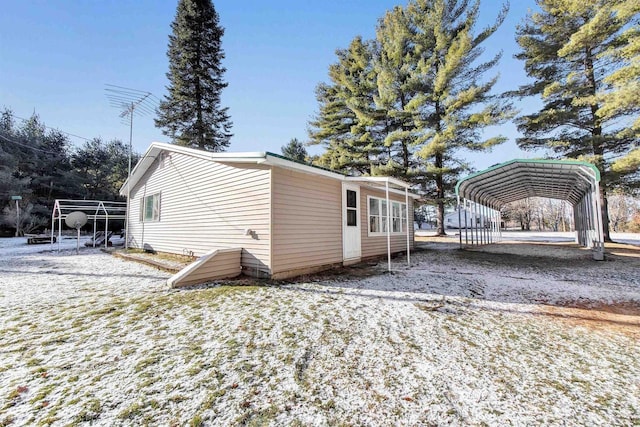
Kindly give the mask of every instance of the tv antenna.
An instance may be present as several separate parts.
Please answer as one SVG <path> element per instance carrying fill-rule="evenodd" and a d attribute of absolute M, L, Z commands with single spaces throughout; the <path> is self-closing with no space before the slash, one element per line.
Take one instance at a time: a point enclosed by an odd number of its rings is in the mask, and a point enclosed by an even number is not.
<path fill-rule="evenodd" d="M 120 116 L 124 124 L 128 124 L 130 128 L 129 139 L 128 173 L 127 178 L 127 211 L 125 229 L 126 234 L 125 239 L 125 249 L 128 249 L 129 237 L 129 213 L 130 183 L 132 160 L 132 143 L 133 119 L 135 115 L 143 116 L 155 113 L 156 106 L 158 98 L 150 92 L 109 84 L 105 84 L 106 95 L 111 106 L 120 110 Z"/>

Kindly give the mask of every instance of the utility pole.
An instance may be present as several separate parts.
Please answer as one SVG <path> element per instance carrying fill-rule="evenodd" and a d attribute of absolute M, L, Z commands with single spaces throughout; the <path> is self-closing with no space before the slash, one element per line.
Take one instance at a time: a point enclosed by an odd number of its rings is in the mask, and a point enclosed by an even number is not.
<path fill-rule="evenodd" d="M 129 228 L 130 206 L 130 195 L 131 189 L 130 183 L 132 163 L 132 144 L 133 118 L 135 114 L 144 115 L 155 113 L 155 102 L 152 98 L 156 97 L 150 92 L 113 85 L 107 84 L 106 92 L 111 106 L 121 110 L 120 117 L 124 120 L 129 119 L 128 122 L 130 128 L 129 137 L 128 169 L 127 182 L 127 198 L 125 222 L 125 249 L 129 248 Z"/>
<path fill-rule="evenodd" d="M 11 196 L 11 200 L 15 200 L 16 206 L 16 229 L 15 236 L 18 237 L 20 236 L 20 214 L 19 201 L 22 200 L 22 197 L 18 195 L 14 195 L 16 196 Z"/>

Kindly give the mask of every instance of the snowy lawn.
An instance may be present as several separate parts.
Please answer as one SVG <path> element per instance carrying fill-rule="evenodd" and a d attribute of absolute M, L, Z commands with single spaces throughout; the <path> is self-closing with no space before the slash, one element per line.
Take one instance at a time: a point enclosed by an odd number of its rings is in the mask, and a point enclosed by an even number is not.
<path fill-rule="evenodd" d="M 410 270 L 401 258 L 394 261 L 394 274 L 384 273 L 385 264 L 346 270 L 343 276 L 328 274 L 305 281 L 256 286 L 226 286 L 176 291 L 165 288 L 168 274 L 91 249 L 53 253 L 24 253 L 0 248 L 0 425 L 342 425 L 640 425 L 640 258 L 613 257 L 601 263 L 581 258 L 556 260 L 450 249 L 435 246 L 413 256 Z"/>

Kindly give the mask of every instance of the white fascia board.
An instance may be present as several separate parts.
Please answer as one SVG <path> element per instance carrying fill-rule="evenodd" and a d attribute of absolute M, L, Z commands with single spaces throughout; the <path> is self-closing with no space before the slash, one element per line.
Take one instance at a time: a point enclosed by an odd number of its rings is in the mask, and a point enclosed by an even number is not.
<path fill-rule="evenodd" d="M 389 187 L 389 191 L 395 194 L 405 195 L 404 189 L 408 190 L 410 188 L 410 184 L 400 180 L 390 177 L 345 177 L 345 180 L 352 182 L 358 182 L 370 188 L 376 189 L 381 191 L 385 191 L 385 187 L 378 185 L 374 185 L 375 183 L 379 184 L 388 182 L 392 184 L 396 185 L 402 188 L 403 190 L 398 189 Z M 421 196 L 416 194 L 409 191 L 408 194 L 411 198 L 420 200 Z"/>
<path fill-rule="evenodd" d="M 391 177 L 385 177 L 377 176 L 373 177 L 369 176 L 362 176 L 358 177 L 347 177 L 347 180 L 357 181 L 358 180 L 376 182 L 382 182 L 391 184 L 396 185 L 403 188 L 410 188 L 411 184 L 395 178 Z"/>
<path fill-rule="evenodd" d="M 323 176 L 344 181 L 346 177 L 338 173 L 306 165 L 292 161 L 279 158 L 280 157 L 271 156 L 267 154 L 265 164 L 279 167 L 291 169 L 310 174 Z"/>
<path fill-rule="evenodd" d="M 386 188 L 384 187 L 373 185 L 372 184 L 361 181 L 354 181 L 357 182 L 362 186 L 382 192 L 386 192 Z M 405 196 L 405 191 L 403 190 L 392 188 L 391 187 L 388 189 L 390 194 L 391 193 L 398 195 Z M 410 192 L 408 192 L 408 196 L 412 198 L 413 199 L 418 199 L 421 197 L 420 196 Z M 351 182 L 355 182 L 353 181 L 348 181 Z"/>
<path fill-rule="evenodd" d="M 131 187 L 133 188 L 162 151 L 173 152 L 182 154 L 206 160 L 230 163 L 263 163 L 266 158 L 266 152 L 225 153 L 209 152 L 167 143 L 153 142 L 149 147 L 138 163 L 131 172 L 131 176 L 123 185 L 120 190 L 120 195 L 127 196 L 127 185 L 130 178 L 131 182 Z"/>

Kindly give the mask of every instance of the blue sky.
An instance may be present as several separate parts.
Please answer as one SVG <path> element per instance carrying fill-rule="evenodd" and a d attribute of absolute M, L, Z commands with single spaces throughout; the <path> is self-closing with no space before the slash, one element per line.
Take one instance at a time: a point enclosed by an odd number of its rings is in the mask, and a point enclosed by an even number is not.
<path fill-rule="evenodd" d="M 17 116 L 26 118 L 36 111 L 47 125 L 86 138 L 101 137 L 106 140 L 116 138 L 129 142 L 129 127 L 122 123 L 117 110 L 109 106 L 105 93 L 105 83 L 148 91 L 161 98 L 166 92 L 168 61 L 166 55 L 168 37 L 177 2 L 160 0 L 120 1 L 23 0 L 5 4 L 0 19 L 0 107 L 10 107 Z M 277 151 L 293 137 L 306 141 L 308 120 L 318 111 L 313 88 L 326 79 L 328 66 L 335 61 L 335 49 L 347 47 L 354 36 L 373 37 L 377 20 L 385 11 L 407 2 L 384 0 L 300 1 L 253 1 L 220 0 L 213 1 L 225 31 L 224 43 L 227 87 L 223 95 L 223 105 L 228 107 L 234 125 L 230 151 Z M 519 50 L 514 39 L 515 27 L 535 5 L 533 0 L 512 1 L 509 16 L 501 28 L 485 43 L 488 54 L 504 50 L 503 59 L 497 71 L 502 75 L 497 90 L 513 89 L 526 81 L 522 63 L 512 57 Z M 511 123 L 488 132 L 506 135 L 511 140 L 488 154 L 467 156 L 478 170 L 513 158 L 534 156 L 518 149 L 514 142 L 517 132 Z M 134 151 L 144 152 L 151 141 L 169 141 L 153 124 L 153 117 L 149 115 L 134 118 L 133 139 Z M 499 11 L 502 1 L 482 0 L 481 26 L 486 25 Z M 72 137 L 73 145 L 81 145 L 84 140 Z M 524 111 L 530 103 L 519 105 Z"/>

